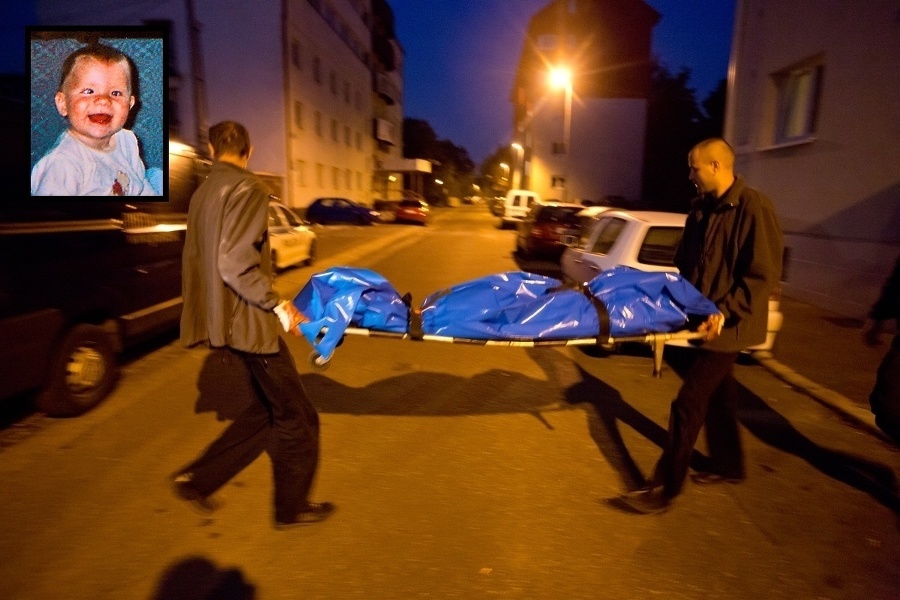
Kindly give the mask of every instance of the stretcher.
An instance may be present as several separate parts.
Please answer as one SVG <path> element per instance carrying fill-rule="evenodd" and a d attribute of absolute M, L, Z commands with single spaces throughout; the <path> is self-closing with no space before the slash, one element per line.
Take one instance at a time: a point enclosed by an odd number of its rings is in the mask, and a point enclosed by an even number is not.
<path fill-rule="evenodd" d="M 523 272 L 508 272 L 473 280 L 429 295 L 420 306 L 413 306 L 410 294 L 401 296 L 382 276 L 370 270 L 338 267 L 313 275 L 292 303 L 310 321 L 299 325 L 300 332 L 314 348 L 308 360 L 316 370 L 325 370 L 346 335 L 415 341 L 509 347 L 588 346 L 611 348 L 624 343 L 647 343 L 653 351 L 653 377 L 661 376 L 664 345 L 677 341 L 683 343 L 706 337 L 693 326 L 718 312 L 715 305 L 675 273 L 649 273 L 621 267 L 602 273 L 589 283 L 573 286 L 549 277 Z"/>

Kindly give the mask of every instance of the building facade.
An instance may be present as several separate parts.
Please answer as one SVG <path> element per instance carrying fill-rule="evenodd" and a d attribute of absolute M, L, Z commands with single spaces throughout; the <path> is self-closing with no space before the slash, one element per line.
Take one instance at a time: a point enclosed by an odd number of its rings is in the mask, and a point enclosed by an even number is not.
<path fill-rule="evenodd" d="M 894 0 L 797 0 L 787 3 L 777 0 L 739 0 L 736 11 L 724 134 L 737 151 L 737 170 L 774 199 L 786 236 L 787 254 L 785 292 L 793 297 L 854 317 L 865 317 L 900 252 L 900 5 Z"/>
<path fill-rule="evenodd" d="M 170 135 L 195 145 L 205 139 L 197 123 L 211 124 L 228 118 L 247 125 L 255 147 L 249 168 L 266 175 L 265 179 L 289 206 L 304 207 L 320 196 L 339 196 L 369 204 L 384 194 L 391 180 L 402 182 L 402 176 L 385 172 L 384 164 L 402 156 L 402 48 L 394 37 L 393 13 L 385 0 L 262 0 L 254 3 L 240 0 L 163 0 L 153 3 L 123 3 L 116 0 L 90 0 L 76 5 L 64 0 L 36 0 L 36 13 L 41 25 L 156 25 L 170 29 Z M 391 48 L 390 61 L 372 48 Z"/>
<path fill-rule="evenodd" d="M 652 30 L 660 15 L 641 0 L 552 0 L 530 20 L 511 95 L 514 111 L 512 183 L 516 186 L 538 191 L 542 197 L 572 201 L 599 201 L 610 198 L 627 204 L 640 200 L 650 67 Z M 569 74 L 554 85 L 550 79 L 553 69 L 562 69 Z"/>

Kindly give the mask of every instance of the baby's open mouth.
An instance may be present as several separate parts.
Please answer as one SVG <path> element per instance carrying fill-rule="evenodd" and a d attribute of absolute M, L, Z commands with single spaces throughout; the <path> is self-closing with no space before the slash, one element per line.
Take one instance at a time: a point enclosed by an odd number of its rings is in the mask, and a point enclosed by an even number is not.
<path fill-rule="evenodd" d="M 108 114 L 89 114 L 88 116 L 89 120 L 93 123 L 102 124 L 107 124 L 112 120 L 112 115 Z"/>

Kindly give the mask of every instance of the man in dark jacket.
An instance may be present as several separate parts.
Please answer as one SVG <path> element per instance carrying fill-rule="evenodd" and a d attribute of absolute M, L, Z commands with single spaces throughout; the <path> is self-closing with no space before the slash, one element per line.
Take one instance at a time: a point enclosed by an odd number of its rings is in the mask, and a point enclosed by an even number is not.
<path fill-rule="evenodd" d="M 896 334 L 879 367 L 874 387 L 869 397 L 871 409 L 878 427 L 900 445 L 900 334 Z M 885 282 L 880 297 L 872 307 L 869 315 L 872 321 L 871 327 L 867 331 L 865 337 L 866 342 L 873 347 L 880 344 L 879 334 L 885 329 L 887 321 L 894 320 L 896 325 L 900 325 L 900 257 L 898 257 L 892 273 Z"/>
<path fill-rule="evenodd" d="M 290 302 L 281 301 L 274 289 L 268 235 L 268 195 L 259 179 L 246 169 L 252 150 L 248 133 L 241 124 L 225 120 L 209 130 L 210 147 L 215 161 L 207 178 L 196 191 L 191 200 L 183 259 L 183 310 L 181 322 L 181 341 L 188 346 L 200 344 L 219 349 L 246 368 L 253 380 L 254 397 L 246 409 L 200 457 L 177 473 L 173 481 L 176 494 L 199 510 L 210 513 L 217 506 L 210 497 L 255 458 L 264 448 L 268 448 L 273 462 L 275 523 L 278 528 L 324 520 L 333 512 L 333 504 L 309 502 L 308 497 L 318 464 L 319 446 L 319 419 L 304 390 L 293 359 L 278 331 L 279 325 L 299 335 L 296 325 L 304 319 Z"/>
<path fill-rule="evenodd" d="M 671 407 L 667 443 L 648 486 L 622 496 L 618 499 L 634 511 L 642 513 L 662 512 L 681 490 L 688 471 L 689 460 L 701 428 L 705 425 L 711 468 L 709 472 L 695 473 L 692 478 L 697 484 L 738 483 L 746 477 L 736 415 L 737 390 L 732 368 L 741 350 L 764 341 L 767 329 L 769 297 L 780 280 L 783 250 L 783 236 L 771 201 L 734 174 L 734 152 L 723 139 L 711 138 L 696 145 L 689 154 L 690 178 L 700 193 L 687 219 L 684 234 L 674 261 L 682 275 L 717 305 L 719 312 L 700 326 L 708 334 L 700 347 L 689 352 L 679 370 L 684 382 Z"/>

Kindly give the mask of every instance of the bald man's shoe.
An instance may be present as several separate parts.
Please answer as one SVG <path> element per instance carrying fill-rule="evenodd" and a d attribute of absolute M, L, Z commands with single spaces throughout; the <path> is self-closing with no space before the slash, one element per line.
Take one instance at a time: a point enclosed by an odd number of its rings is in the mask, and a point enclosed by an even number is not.
<path fill-rule="evenodd" d="M 730 477 L 716 473 L 710 472 L 702 472 L 691 473 L 690 477 L 695 484 L 705 485 L 725 483 L 737 485 L 741 483 L 746 479 L 743 477 Z"/>

